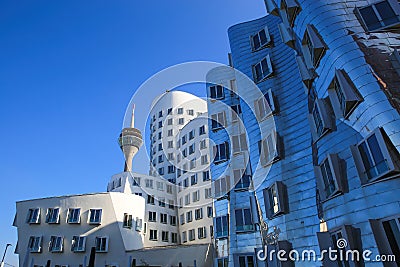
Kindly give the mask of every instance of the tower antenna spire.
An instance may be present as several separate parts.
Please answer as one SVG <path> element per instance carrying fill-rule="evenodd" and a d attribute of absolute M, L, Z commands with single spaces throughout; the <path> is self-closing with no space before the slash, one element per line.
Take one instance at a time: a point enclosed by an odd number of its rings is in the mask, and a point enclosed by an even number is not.
<path fill-rule="evenodd" d="M 134 119 L 135 113 L 134 115 L 135 109 L 135 104 L 133 104 L 132 109 L 132 114 L 130 115 L 132 115 L 131 119 L 131 123 L 130 128 L 136 128 L 134 127 L 135 117 Z"/>

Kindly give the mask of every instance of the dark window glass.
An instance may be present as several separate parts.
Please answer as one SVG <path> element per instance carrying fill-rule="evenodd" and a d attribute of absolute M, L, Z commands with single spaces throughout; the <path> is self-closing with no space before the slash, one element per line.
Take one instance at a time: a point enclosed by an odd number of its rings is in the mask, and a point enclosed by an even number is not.
<path fill-rule="evenodd" d="M 391 25 L 398 22 L 399 20 L 390 5 L 387 1 L 382 2 L 378 3 L 375 6 L 378 12 L 382 19 L 383 24 L 386 26 Z"/>
<path fill-rule="evenodd" d="M 380 23 L 378 18 L 375 13 L 372 6 L 368 6 L 359 10 L 362 17 L 369 31 L 370 30 L 375 30 L 380 28 L 381 27 L 381 23 Z"/>

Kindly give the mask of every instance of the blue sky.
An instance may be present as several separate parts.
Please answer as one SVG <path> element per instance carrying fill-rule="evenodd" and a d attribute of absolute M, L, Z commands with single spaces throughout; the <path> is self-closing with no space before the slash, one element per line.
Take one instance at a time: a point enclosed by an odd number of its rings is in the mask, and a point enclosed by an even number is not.
<path fill-rule="evenodd" d="M 0 252 L 2 256 L 6 242 L 16 245 L 16 229 L 11 226 L 14 218 L 16 201 L 41 197 L 104 191 L 111 175 L 123 170 L 123 157 L 117 144 L 117 140 L 126 107 L 136 88 L 153 74 L 169 66 L 188 61 L 203 60 L 227 63 L 228 44 L 227 30 L 230 25 L 260 17 L 266 14 L 262 0 L 225 0 L 121 1 L 89 0 L 85 1 L 13 0 L 2 0 L 0 4 L 0 178 L 3 185 L 0 197 Z M 12 253 L 14 247 L 7 253 L 6 262 L 17 266 L 17 256 Z"/>

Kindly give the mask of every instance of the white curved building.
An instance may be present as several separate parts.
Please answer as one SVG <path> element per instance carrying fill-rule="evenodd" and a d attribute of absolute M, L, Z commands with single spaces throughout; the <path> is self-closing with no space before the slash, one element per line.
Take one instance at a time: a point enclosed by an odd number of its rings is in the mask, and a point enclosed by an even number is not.
<path fill-rule="evenodd" d="M 182 128 L 190 121 L 197 117 L 198 115 L 207 111 L 207 105 L 205 101 L 198 97 L 188 93 L 180 91 L 167 91 L 153 101 L 149 117 L 150 119 L 149 127 L 150 131 L 149 137 L 150 145 L 150 167 L 149 174 L 153 176 L 161 176 L 174 184 L 176 180 L 176 156 L 178 148 L 175 137 Z"/>

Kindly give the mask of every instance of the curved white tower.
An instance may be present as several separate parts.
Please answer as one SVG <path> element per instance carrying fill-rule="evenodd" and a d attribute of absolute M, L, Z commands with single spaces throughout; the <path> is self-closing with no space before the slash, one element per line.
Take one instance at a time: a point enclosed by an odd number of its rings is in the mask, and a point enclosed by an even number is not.
<path fill-rule="evenodd" d="M 207 106 L 206 101 L 198 97 L 188 93 L 180 91 L 167 91 L 153 101 L 150 113 L 150 132 L 149 136 L 150 140 L 150 167 L 149 174 L 153 176 L 161 176 L 174 184 L 176 180 L 176 156 L 179 151 L 176 141 L 176 136 L 179 132 L 187 123 L 195 118 L 199 115 L 207 111 Z"/>

